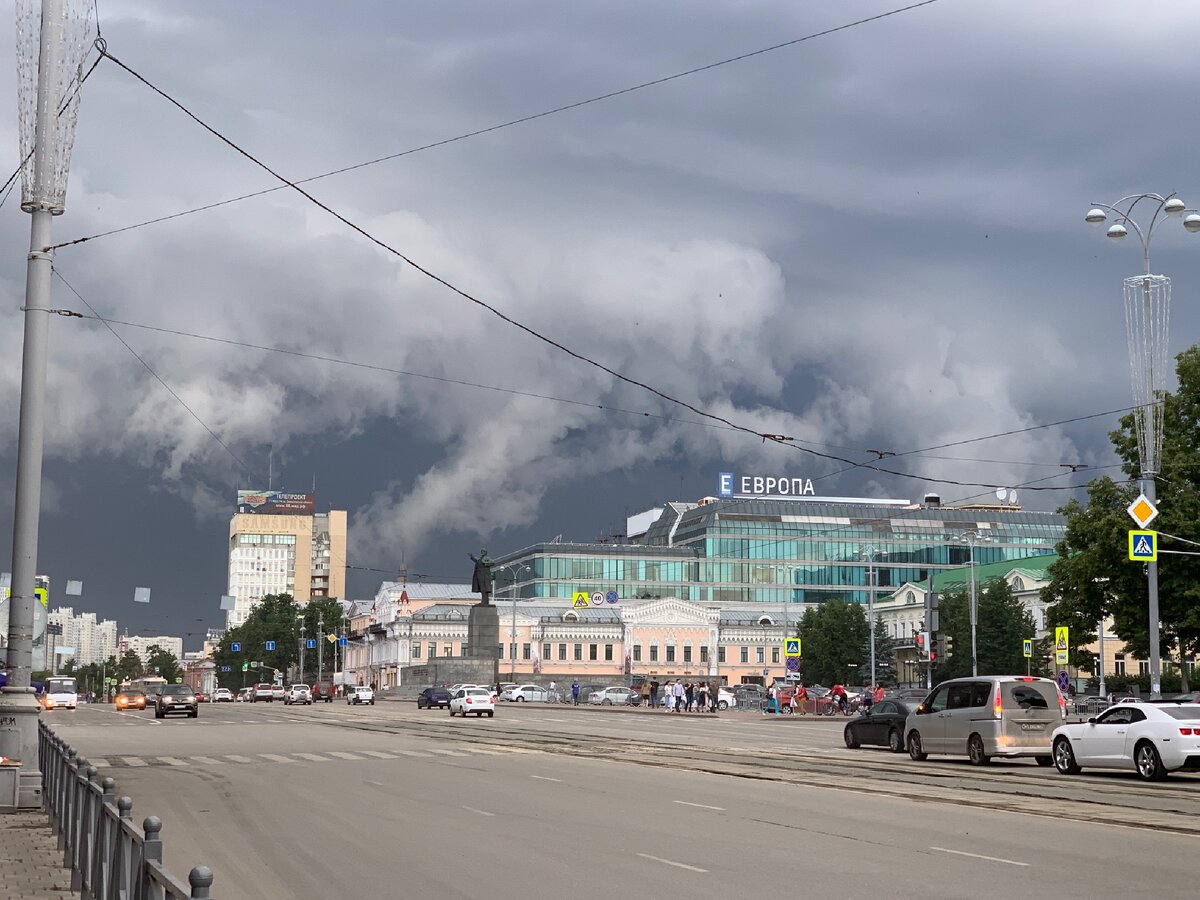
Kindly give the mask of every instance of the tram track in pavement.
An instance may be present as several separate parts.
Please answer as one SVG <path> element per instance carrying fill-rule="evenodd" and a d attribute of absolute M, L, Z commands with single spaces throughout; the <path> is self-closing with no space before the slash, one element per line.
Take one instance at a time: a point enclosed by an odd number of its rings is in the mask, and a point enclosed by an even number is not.
<path fill-rule="evenodd" d="M 949 760 L 917 763 L 902 756 L 868 751 L 852 758 L 827 752 L 765 750 L 760 748 L 716 748 L 668 741 L 539 730 L 534 719 L 515 727 L 490 718 L 476 728 L 458 720 L 347 716 L 343 714 L 315 719 L 289 710 L 296 721 L 373 733 L 395 734 L 483 746 L 516 746 L 535 751 L 797 785 L 885 796 L 926 803 L 938 803 L 1200 835 L 1200 782 L 1192 781 L 1150 785 L 1119 774 L 1064 777 L 1055 771 L 1016 764 L 984 768 Z"/>

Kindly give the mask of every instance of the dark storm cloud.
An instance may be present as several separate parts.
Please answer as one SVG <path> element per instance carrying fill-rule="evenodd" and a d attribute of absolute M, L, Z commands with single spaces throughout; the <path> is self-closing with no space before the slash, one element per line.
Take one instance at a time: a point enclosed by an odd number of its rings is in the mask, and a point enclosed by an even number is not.
<path fill-rule="evenodd" d="M 540 121 L 313 183 L 311 191 L 433 270 L 569 346 L 722 416 L 861 460 L 851 448 L 911 449 L 1122 406 L 1128 399 L 1119 279 L 1139 269 L 1134 247 L 1113 247 L 1080 221 L 1089 201 L 1139 190 L 1178 191 L 1195 200 L 1189 104 L 1200 15 L 1178 5 L 944 3 Z M 560 532 L 587 539 L 625 512 L 679 494 L 711 493 L 711 473 L 728 467 L 826 475 L 839 466 L 724 430 L 340 367 L 133 330 L 121 333 L 235 452 L 238 463 L 98 325 L 55 321 L 50 389 L 56 415 L 46 439 L 57 504 L 45 517 L 43 556 L 63 580 L 86 560 L 124 605 L 126 582 L 156 581 L 169 609 L 214 616 L 231 490 L 264 481 L 271 446 L 279 476 L 302 488 L 316 474 L 323 500 L 354 509 L 352 557 L 454 576 L 465 545 L 487 537 L 493 550 Z M 472 4 L 327 6 L 100 4 L 110 50 L 288 176 L 301 177 L 464 132 L 882 11 L 882 2 L 793 6 L 747 3 Z M 114 317 L 686 419 L 696 418 L 530 339 L 410 270 L 294 195 L 282 192 L 59 252 L 59 269 L 98 309 Z M 111 65 L 101 65 L 84 94 L 66 214 L 54 226 L 64 240 L 272 185 L 270 180 Z M 948 479 L 1016 484 L 1044 476 L 1059 462 L 1109 463 L 1106 420 L 1038 431 L 941 454 L 1002 463 L 909 457 L 894 467 Z M 10 469 L 14 453 L 26 219 L 9 203 L 0 222 L 9 261 L 1 266 L 0 445 Z M 1172 223 L 1156 240 L 1156 268 L 1174 275 L 1178 299 L 1191 296 L 1200 273 L 1188 236 Z M 920 497 L 927 484 L 860 470 L 819 482 L 822 493 Z M 1172 330 L 1177 351 L 1197 334 L 1196 305 L 1177 300 Z M 122 505 L 91 484 L 124 468 L 137 474 Z M 134 527 L 147 530 L 147 550 L 116 537 Z M 1024 494 L 1026 504 L 1049 509 L 1063 496 Z M 383 575 L 368 574 L 353 584 L 360 595 Z M 56 304 L 79 305 L 55 283 Z M 0 133 L 16 148 L 14 119 Z M 947 498 L 981 492 L 944 486 Z"/>

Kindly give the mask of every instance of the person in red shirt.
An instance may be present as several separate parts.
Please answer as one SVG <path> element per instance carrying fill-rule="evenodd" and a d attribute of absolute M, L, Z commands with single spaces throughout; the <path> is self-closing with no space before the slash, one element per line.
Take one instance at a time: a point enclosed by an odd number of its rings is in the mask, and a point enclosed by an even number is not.
<path fill-rule="evenodd" d="M 842 712 L 845 712 L 848 698 L 844 687 L 839 682 L 831 688 L 830 694 L 834 701 Z"/>
<path fill-rule="evenodd" d="M 876 684 L 874 692 L 874 699 L 875 703 L 879 703 L 884 699 L 885 693 L 881 684 Z"/>

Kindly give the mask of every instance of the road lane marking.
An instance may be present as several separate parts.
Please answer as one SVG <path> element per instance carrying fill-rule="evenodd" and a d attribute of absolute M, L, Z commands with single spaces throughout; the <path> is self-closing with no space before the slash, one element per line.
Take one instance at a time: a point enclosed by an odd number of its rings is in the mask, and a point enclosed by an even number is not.
<path fill-rule="evenodd" d="M 252 763 L 255 761 L 248 756 L 234 755 L 226 755 L 225 758 L 235 762 L 244 763 Z"/>
<path fill-rule="evenodd" d="M 635 855 L 640 857 L 660 863 L 679 868 L 699 873 L 707 873 L 708 870 L 687 864 L 669 860 L 640 852 Z"/>
<path fill-rule="evenodd" d="M 467 757 L 469 754 L 458 751 L 445 749 L 433 748 L 429 748 L 428 752 L 436 754 L 457 757 Z"/>
<path fill-rule="evenodd" d="M 273 761 L 283 763 L 292 763 L 295 761 L 288 757 L 279 754 L 261 753 L 257 756 Z"/>
<path fill-rule="evenodd" d="M 329 758 L 315 753 L 305 753 L 300 752 L 293 754 L 296 756 L 309 761 L 318 762 L 330 762 Z"/>
<path fill-rule="evenodd" d="M 412 750 L 398 750 L 393 751 L 402 756 L 427 758 L 428 754 L 422 751 Z"/>
<path fill-rule="evenodd" d="M 387 752 L 370 750 L 360 750 L 359 752 L 371 757 L 382 759 L 395 759 L 397 758 L 395 754 Z"/>
<path fill-rule="evenodd" d="M 170 766 L 185 767 L 189 764 L 183 760 L 173 757 L 166 756 L 162 757 L 157 757 L 159 761 Z"/>
<path fill-rule="evenodd" d="M 502 755 L 502 751 L 475 747 L 464 747 L 464 751 L 475 754 L 495 756 L 496 755 Z"/>
<path fill-rule="evenodd" d="M 546 776 L 534 775 L 529 776 L 534 779 L 552 782 L 556 782 L 561 783 L 562 779 L 555 778 Z"/>
<path fill-rule="evenodd" d="M 194 761 L 209 765 L 223 765 L 225 761 L 205 756 L 194 756 L 190 758 Z"/>
<path fill-rule="evenodd" d="M 929 849 L 936 851 L 978 859 L 1013 865 L 1023 867 L 1030 867 L 1029 863 L 978 854 L 957 850 L 933 846 Z"/>
<path fill-rule="evenodd" d="M 149 765 L 146 761 L 138 757 L 121 757 L 126 766 L 133 767 L 140 767 Z"/>
<path fill-rule="evenodd" d="M 98 769 L 104 767 L 109 767 L 109 763 L 107 759 L 103 758 L 97 758 L 89 760 L 90 764 L 94 766 Z"/>
<path fill-rule="evenodd" d="M 686 806 L 711 810 L 718 811 L 725 811 L 725 809 L 720 807 L 714 806 L 679 800 L 674 800 L 673 803 Z"/>
<path fill-rule="evenodd" d="M 469 811 L 488 817 L 493 817 L 496 815 L 494 813 L 468 806 L 463 806 L 462 809 Z"/>
<path fill-rule="evenodd" d="M 330 755 L 342 759 L 356 761 L 362 761 L 363 757 L 355 754 L 343 751 L 325 751 Z"/>

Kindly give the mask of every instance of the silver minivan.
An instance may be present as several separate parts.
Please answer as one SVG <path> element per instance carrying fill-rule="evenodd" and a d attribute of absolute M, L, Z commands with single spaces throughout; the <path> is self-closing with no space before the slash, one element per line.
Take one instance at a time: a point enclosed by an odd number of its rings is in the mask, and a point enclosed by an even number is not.
<path fill-rule="evenodd" d="M 928 754 L 966 755 L 973 765 L 986 765 L 992 757 L 1034 757 L 1041 766 L 1049 766 L 1052 761 L 1052 733 L 1065 719 L 1065 702 L 1053 680 L 1024 676 L 983 676 L 949 680 L 937 686 L 906 720 L 906 745 L 912 760 L 924 760 Z"/>

